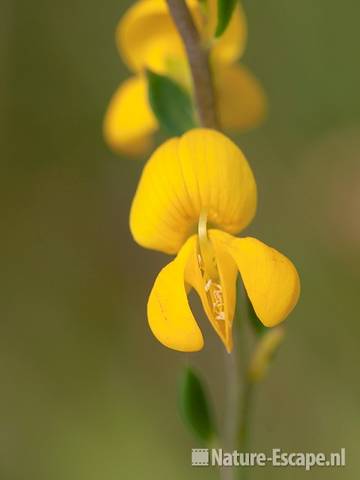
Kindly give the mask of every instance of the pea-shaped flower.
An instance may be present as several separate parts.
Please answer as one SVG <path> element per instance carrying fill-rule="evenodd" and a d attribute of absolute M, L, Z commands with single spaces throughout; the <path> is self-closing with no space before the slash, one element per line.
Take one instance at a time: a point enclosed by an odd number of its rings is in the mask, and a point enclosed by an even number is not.
<path fill-rule="evenodd" d="M 104 121 L 104 135 L 110 146 L 116 151 L 132 154 L 144 153 L 152 145 L 152 136 L 158 128 L 158 122 L 150 107 L 148 96 L 145 72 L 147 68 L 157 73 L 167 75 L 185 88 L 192 96 L 192 85 L 190 72 L 183 44 L 169 13 L 166 0 L 140 0 L 127 10 L 118 25 L 116 36 L 118 48 L 124 62 L 135 75 L 122 83 L 111 99 Z M 215 94 L 220 124 L 226 129 L 241 130 L 252 128 L 258 125 L 265 115 L 266 102 L 262 87 L 246 67 L 236 64 L 245 49 L 247 32 L 245 15 L 238 5 L 225 32 L 219 39 L 214 37 L 217 15 L 217 0 L 208 0 L 204 2 L 197 0 L 186 0 L 204 46 L 210 49 L 210 61 L 213 77 Z"/>
<path fill-rule="evenodd" d="M 187 295 L 190 289 L 194 287 L 200 298 L 206 315 L 228 351 L 232 350 L 232 328 L 236 299 L 236 279 L 239 271 L 249 298 L 258 317 L 265 326 L 272 327 L 284 320 L 298 302 L 300 283 L 296 269 L 290 260 L 274 249 L 251 237 L 239 238 L 232 236 L 248 226 L 256 211 L 257 195 L 255 179 L 247 161 L 238 147 L 221 133 L 206 129 L 194 129 L 179 137 L 168 140 L 155 151 L 144 168 L 131 209 L 130 228 L 135 240 L 143 247 L 177 255 L 158 275 L 149 298 L 147 311 L 150 328 L 157 339 L 166 346 L 181 351 L 197 351 L 203 347 L 203 336 L 189 306 Z"/>

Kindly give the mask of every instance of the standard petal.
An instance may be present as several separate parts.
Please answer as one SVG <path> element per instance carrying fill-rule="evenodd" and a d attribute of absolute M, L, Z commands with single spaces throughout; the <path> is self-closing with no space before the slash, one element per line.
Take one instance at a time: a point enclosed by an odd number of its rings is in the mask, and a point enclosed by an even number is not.
<path fill-rule="evenodd" d="M 201 350 L 203 346 L 203 336 L 194 318 L 188 303 L 187 294 L 185 286 L 185 270 L 190 257 L 193 256 L 196 248 L 196 237 L 192 236 L 186 243 L 181 250 L 176 258 L 161 270 L 155 282 L 148 301 L 147 311 L 149 324 L 154 335 L 163 345 L 176 350 L 186 352 L 191 352 Z"/>
<path fill-rule="evenodd" d="M 203 277 L 199 267 L 199 252 L 197 251 L 190 256 L 186 271 L 186 282 L 196 290 L 200 298 L 205 312 L 214 329 L 224 344 L 228 352 L 231 352 L 233 346 L 232 331 L 232 327 L 236 303 L 236 281 L 238 273 L 237 267 L 234 261 L 222 243 L 218 241 L 217 237 L 210 232 L 210 239 L 212 246 L 217 268 L 219 275 L 219 282 L 216 283 Z M 221 319 L 216 313 L 216 308 L 210 298 L 210 289 L 213 288 L 217 295 L 221 296 L 216 298 L 223 304 L 223 316 Z"/>
<path fill-rule="evenodd" d="M 186 185 L 178 155 L 179 138 L 173 138 L 162 144 L 153 154 L 145 166 L 132 204 L 130 215 L 130 229 L 135 240 L 143 247 L 163 251 L 172 255 L 177 252 L 189 236 L 196 231 L 196 212 L 186 189 Z"/>
<path fill-rule="evenodd" d="M 116 36 L 117 43 L 119 51 L 124 61 L 132 70 L 137 71 L 147 67 L 161 73 L 165 72 L 166 68 L 166 64 L 168 60 L 178 56 L 185 56 L 183 45 L 168 11 L 167 5 L 165 0 L 140 0 L 130 7 L 121 19 L 118 25 Z"/>
<path fill-rule="evenodd" d="M 255 181 L 251 169 L 239 148 L 221 133 L 206 129 L 193 129 L 179 138 L 172 139 L 166 142 L 155 151 L 145 167 L 133 202 L 130 218 L 130 225 L 133 236 L 138 243 L 145 247 L 170 253 L 176 253 L 189 235 L 196 230 L 200 213 L 206 209 L 209 223 L 231 233 L 236 233 L 245 227 L 255 215 L 257 194 Z"/>
<path fill-rule="evenodd" d="M 251 237 L 241 238 L 236 238 L 221 232 L 214 232 L 220 242 L 227 246 L 229 253 L 237 264 L 247 293 L 258 317 L 266 327 L 272 327 L 278 324 L 288 316 L 295 306 L 299 298 L 300 290 L 300 280 L 296 268 L 290 260 L 278 251 Z"/>
<path fill-rule="evenodd" d="M 267 107 L 267 102 L 265 93 L 260 83 L 250 71 L 246 67 L 237 65 L 215 69 L 215 84 L 219 117 L 220 123 L 224 129 L 235 130 L 244 130 L 253 128 L 259 125 L 263 120 L 266 115 Z"/>
<path fill-rule="evenodd" d="M 200 211 L 206 211 L 209 224 L 231 233 L 235 233 L 246 227 L 253 217 L 256 211 L 257 193 L 255 179 L 248 163 L 241 151 L 233 142 L 224 135 L 214 130 L 202 129 L 194 129 L 182 136 L 179 143 L 179 156 L 188 194 L 199 218 Z"/>
<path fill-rule="evenodd" d="M 148 101 L 146 79 L 141 75 L 132 77 L 122 83 L 112 98 L 105 116 L 104 123 L 104 136 L 108 144 L 117 152 L 136 155 L 145 153 L 151 147 L 152 141 L 151 135 L 158 127 L 157 121 L 152 111 Z"/>

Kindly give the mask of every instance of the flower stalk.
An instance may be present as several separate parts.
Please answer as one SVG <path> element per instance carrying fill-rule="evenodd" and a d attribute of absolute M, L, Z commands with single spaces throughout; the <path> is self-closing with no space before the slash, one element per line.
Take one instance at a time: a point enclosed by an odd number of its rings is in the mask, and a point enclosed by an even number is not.
<path fill-rule="evenodd" d="M 170 13 L 181 37 L 186 51 L 192 75 L 195 100 L 198 115 L 201 126 L 207 128 L 220 129 L 217 118 L 216 102 L 209 60 L 209 50 L 202 45 L 201 39 L 185 0 L 167 0 Z"/>

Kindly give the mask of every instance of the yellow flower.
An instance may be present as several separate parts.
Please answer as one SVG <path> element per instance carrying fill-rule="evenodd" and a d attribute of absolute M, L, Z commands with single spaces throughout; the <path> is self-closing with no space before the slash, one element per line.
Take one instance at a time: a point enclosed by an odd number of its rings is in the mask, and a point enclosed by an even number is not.
<path fill-rule="evenodd" d="M 261 322 L 268 327 L 278 325 L 291 311 L 299 299 L 300 283 L 296 269 L 289 259 L 274 249 L 251 237 L 237 238 L 232 235 L 244 229 L 255 215 L 257 198 L 256 183 L 252 172 L 240 149 L 221 133 L 206 129 L 193 129 L 181 137 L 168 140 L 155 151 L 144 168 L 132 206 L 130 216 L 130 229 L 135 240 L 144 247 L 178 255 L 158 275 L 148 301 L 148 320 L 152 331 L 158 340 L 168 347 L 181 351 L 197 351 L 203 347 L 203 337 L 189 306 L 187 295 L 191 287 L 197 291 L 207 316 L 228 351 L 232 350 L 232 327 L 236 298 L 236 280 L 239 271 L 250 300 Z"/>
<path fill-rule="evenodd" d="M 182 85 L 191 93 L 192 89 L 190 73 L 181 39 L 170 16 L 165 0 L 140 0 L 129 9 L 120 21 L 117 29 L 116 38 L 119 51 L 125 63 L 136 74 L 121 84 L 111 100 L 104 121 L 104 135 L 108 143 L 114 150 L 132 154 L 144 153 L 152 143 L 152 135 L 159 127 L 148 101 L 146 80 L 144 71 L 147 67 L 155 72 L 169 76 Z M 259 124 L 265 114 L 266 106 L 266 99 L 262 88 L 256 79 L 246 67 L 235 64 L 242 54 L 245 48 L 247 32 L 245 16 L 240 6 L 236 8 L 228 27 L 219 39 L 214 38 L 217 15 L 217 0 L 208 0 L 206 12 L 200 0 L 186 0 L 204 44 L 211 49 L 211 60 L 220 123 L 225 129 L 242 130 L 254 127 Z"/>

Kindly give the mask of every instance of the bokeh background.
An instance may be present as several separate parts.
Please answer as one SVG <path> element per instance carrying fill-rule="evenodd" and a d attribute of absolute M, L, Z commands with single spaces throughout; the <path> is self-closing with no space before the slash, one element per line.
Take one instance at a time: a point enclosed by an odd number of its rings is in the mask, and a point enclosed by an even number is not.
<path fill-rule="evenodd" d="M 177 412 L 176 384 L 185 356 L 168 350 L 155 341 L 147 326 L 145 313 L 147 296 L 157 272 L 168 260 L 166 256 L 141 249 L 132 241 L 128 228 L 129 207 L 144 161 L 117 157 L 104 146 L 101 129 L 103 114 L 112 92 L 127 75 L 114 46 L 114 32 L 118 19 L 130 2 L 121 0 L 93 1 L 0 0 L 0 132 L 1 190 L 0 385 L 0 476 L 1 480 L 84 480 L 217 478 L 216 471 L 190 467 L 190 448 L 199 446 L 182 424 Z M 356 479 L 360 474 L 358 451 L 360 419 L 359 349 L 360 219 L 360 95 L 359 28 L 360 6 L 358 0 L 277 0 L 269 1 L 243 0 L 249 23 L 249 44 L 243 60 L 265 84 L 271 107 L 269 118 L 260 129 L 237 137 L 255 172 L 259 188 L 259 210 L 250 232 L 290 256 L 299 268 L 303 289 L 300 303 L 287 323 L 288 337 L 256 399 L 252 445 L 254 451 L 280 447 L 287 450 L 332 452 L 346 446 L 348 466 L 344 469 L 315 469 L 308 474 L 302 470 L 269 469 L 251 472 L 254 479 Z M 208 382 L 221 419 L 223 400 L 223 352 L 219 341 L 202 320 L 207 345 L 202 353 L 188 355 L 185 360 L 196 365 Z"/>

